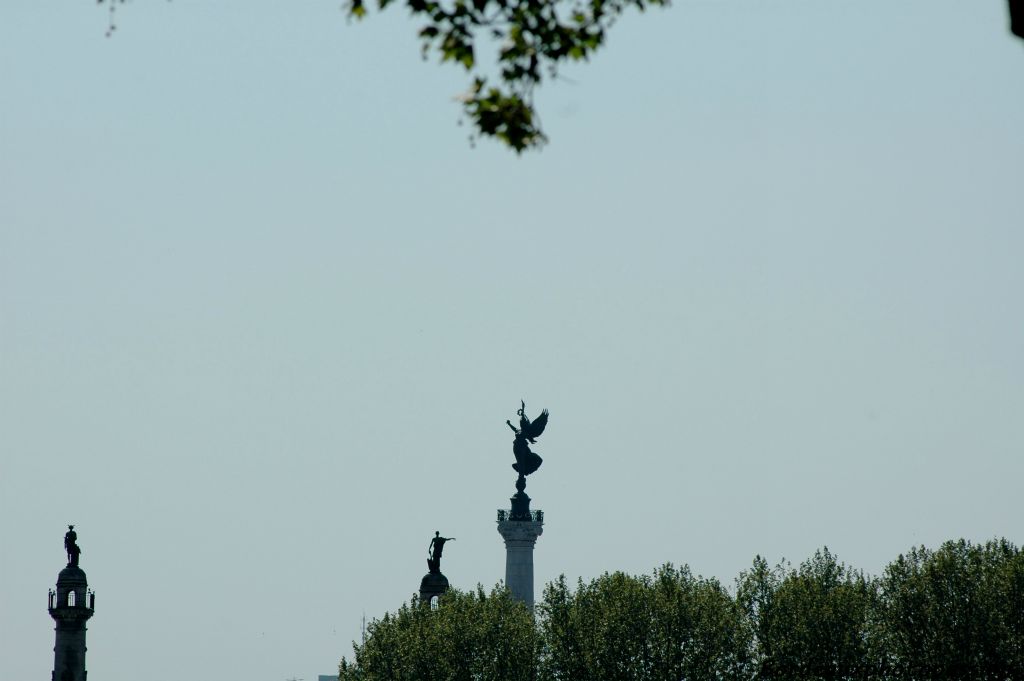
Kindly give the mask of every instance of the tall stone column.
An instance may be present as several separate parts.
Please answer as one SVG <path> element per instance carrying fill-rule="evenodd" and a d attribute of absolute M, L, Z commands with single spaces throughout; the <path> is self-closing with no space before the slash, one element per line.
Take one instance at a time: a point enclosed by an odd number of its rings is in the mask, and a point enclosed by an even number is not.
<path fill-rule="evenodd" d="M 525 476 L 520 475 L 516 483 L 517 492 L 510 500 L 512 510 L 498 510 L 498 531 L 503 537 L 506 547 L 506 572 L 505 583 L 511 592 L 514 598 L 525 603 L 532 609 L 534 602 L 534 585 L 533 552 L 537 538 L 542 534 L 544 516 L 541 510 L 530 511 L 530 498 L 525 492 Z"/>
<path fill-rule="evenodd" d="M 541 465 L 543 459 L 529 448 L 545 430 L 550 415 L 545 408 L 538 417 L 532 421 L 526 415 L 525 401 L 521 401 L 521 408 L 516 412 L 520 419 L 518 428 L 510 421 L 505 422 L 515 434 L 513 451 L 516 461 L 511 467 L 519 474 L 515 486 L 517 493 L 511 497 L 511 511 L 498 510 L 498 530 L 506 544 L 506 576 L 505 583 L 514 598 L 524 603 L 532 610 L 534 603 L 534 582 L 533 553 L 537 538 L 542 534 L 544 516 L 541 510 L 530 511 L 530 498 L 525 492 L 527 476 L 535 472 Z"/>
<path fill-rule="evenodd" d="M 506 548 L 506 570 L 505 583 L 515 599 L 523 602 L 532 609 L 534 604 L 534 573 L 533 554 L 536 541 L 543 531 L 543 514 L 540 510 L 532 512 L 529 519 L 510 519 L 507 511 L 499 511 L 497 531 L 503 536 Z"/>
<path fill-rule="evenodd" d="M 54 666 L 51 681 L 86 681 L 85 657 L 86 651 L 86 622 L 94 614 L 95 594 L 89 591 L 85 572 L 78 567 L 78 555 L 80 551 L 75 542 L 73 531 L 69 528 L 70 541 L 65 539 L 66 546 L 73 547 L 73 553 L 69 553 L 69 564 L 59 574 L 55 591 L 51 590 L 49 594 L 48 610 L 55 623 Z"/>

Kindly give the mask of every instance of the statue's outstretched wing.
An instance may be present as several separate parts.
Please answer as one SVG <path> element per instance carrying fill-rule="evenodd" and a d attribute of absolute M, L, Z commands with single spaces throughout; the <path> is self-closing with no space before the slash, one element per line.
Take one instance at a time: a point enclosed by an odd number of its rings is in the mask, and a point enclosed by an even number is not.
<path fill-rule="evenodd" d="M 541 435 L 545 429 L 549 415 L 548 409 L 544 409 L 540 415 L 531 422 L 527 422 L 524 426 L 523 431 L 524 436 L 531 440 Z"/>

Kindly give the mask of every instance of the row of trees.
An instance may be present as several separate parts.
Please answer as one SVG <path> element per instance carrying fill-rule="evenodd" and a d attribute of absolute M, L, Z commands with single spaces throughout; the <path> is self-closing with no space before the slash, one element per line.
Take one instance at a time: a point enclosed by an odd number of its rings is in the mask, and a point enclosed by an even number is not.
<path fill-rule="evenodd" d="M 354 660 L 341 660 L 340 681 L 431 681 L 436 680 L 511 681 L 658 680 L 709 679 L 757 681 L 820 679 L 929 679 L 1024 680 L 1024 553 L 1005 540 L 976 545 L 962 540 L 945 544 L 937 550 L 917 548 L 891 562 L 880 577 L 870 577 L 841 563 L 825 548 L 796 568 L 786 564 L 771 566 L 760 556 L 736 581 L 735 590 L 727 590 L 716 580 L 692 576 L 688 568 L 665 565 L 649 575 L 605 574 L 572 590 L 563 577 L 547 586 L 534 616 L 504 590 L 448 593 L 435 611 L 414 601 L 370 624 L 365 642 L 354 645 Z"/>

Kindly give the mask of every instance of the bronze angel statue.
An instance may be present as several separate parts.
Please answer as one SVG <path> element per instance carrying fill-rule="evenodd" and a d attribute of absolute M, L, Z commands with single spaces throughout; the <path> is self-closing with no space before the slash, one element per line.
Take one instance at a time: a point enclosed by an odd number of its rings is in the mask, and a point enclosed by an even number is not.
<path fill-rule="evenodd" d="M 529 444 L 536 444 L 536 438 L 542 434 L 547 424 L 549 413 L 545 408 L 541 413 L 532 423 L 525 413 L 525 401 L 521 401 L 521 407 L 517 412 L 520 418 L 519 428 L 516 428 L 509 420 L 505 421 L 515 434 L 513 446 L 513 451 L 516 461 L 512 466 L 521 476 L 526 476 L 536 471 L 542 463 L 542 458 L 530 449 Z"/>

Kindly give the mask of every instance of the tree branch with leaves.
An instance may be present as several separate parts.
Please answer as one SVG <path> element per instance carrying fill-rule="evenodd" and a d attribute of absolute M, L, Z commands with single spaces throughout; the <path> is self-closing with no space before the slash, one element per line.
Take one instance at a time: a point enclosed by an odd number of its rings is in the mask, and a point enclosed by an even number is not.
<path fill-rule="evenodd" d="M 630 7 L 643 11 L 648 7 L 669 5 L 668 0 L 405 0 L 413 16 L 426 21 L 419 31 L 424 57 L 437 53 L 442 61 L 461 65 L 472 77 L 469 90 L 460 97 L 464 114 L 474 126 L 473 138 L 483 136 L 496 138 L 518 152 L 542 146 L 546 141 L 533 100 L 533 91 L 545 78 L 556 79 L 560 67 L 567 62 L 586 60 L 604 43 L 607 32 L 621 14 Z M 495 63 L 499 74 L 494 79 L 484 74 L 478 55 L 481 45 L 489 42 L 497 44 Z M 366 0 L 349 0 L 347 10 L 350 17 L 360 19 L 367 15 Z M 378 9 L 384 10 L 396 0 L 377 0 Z"/>

